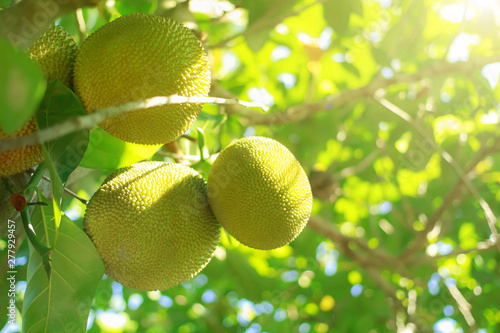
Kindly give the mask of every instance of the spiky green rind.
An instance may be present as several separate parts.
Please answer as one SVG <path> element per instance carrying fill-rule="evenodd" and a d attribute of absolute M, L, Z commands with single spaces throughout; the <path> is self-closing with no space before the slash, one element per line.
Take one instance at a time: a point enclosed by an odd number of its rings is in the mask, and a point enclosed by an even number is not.
<path fill-rule="evenodd" d="M 106 274 L 126 286 L 143 290 L 165 290 L 191 278 L 207 265 L 213 255 L 219 241 L 220 227 L 208 204 L 206 182 L 196 171 L 184 165 L 158 162 L 142 162 L 116 171 L 107 178 L 88 204 L 84 219 L 84 229 L 92 240 L 104 262 Z"/>
<path fill-rule="evenodd" d="M 36 62 L 41 68 L 48 83 L 57 78 L 71 88 L 72 84 L 72 78 L 73 66 L 77 50 L 77 45 L 68 33 L 60 26 L 51 26 L 32 46 L 28 52 L 30 58 Z M 27 170 L 37 165 L 43 161 L 42 150 L 40 145 L 34 145 L 15 149 L 0 153 L 0 176 L 3 177 L 19 173 Z M 9 139 L 26 135 L 36 132 L 37 129 L 34 117 L 32 117 L 21 129 L 12 134 L 7 134 L 0 129 L 0 140 Z"/>
<path fill-rule="evenodd" d="M 210 169 L 208 181 L 208 193 L 210 205 L 217 219 L 231 236 L 243 244 L 256 249 L 267 250 L 276 248 L 286 245 L 296 238 L 307 224 L 312 208 L 312 193 L 308 179 L 300 164 L 289 150 L 279 142 L 268 138 L 258 137 L 249 137 L 235 141 L 224 149 L 217 158 Z"/>
<path fill-rule="evenodd" d="M 185 96 L 208 96 L 211 80 L 207 57 L 200 42 L 192 32 L 181 24 L 173 20 L 148 14 L 135 13 L 123 16 L 103 26 L 85 40 L 78 54 L 75 67 L 75 90 L 82 100 L 87 111 L 92 112 L 97 109 L 158 96 L 178 95 Z M 101 122 L 100 126 L 111 134 L 125 141 L 143 144 L 163 144 L 173 141 L 183 134 L 195 120 L 201 109 L 201 104 L 180 104 L 163 106 L 129 112 Z"/>
<path fill-rule="evenodd" d="M 60 25 L 56 25 L 49 28 L 32 46 L 29 50 L 29 57 L 36 62 L 41 68 L 48 83 L 57 78 L 70 88 L 72 88 L 73 68 L 78 48 L 75 42 L 67 32 Z"/>

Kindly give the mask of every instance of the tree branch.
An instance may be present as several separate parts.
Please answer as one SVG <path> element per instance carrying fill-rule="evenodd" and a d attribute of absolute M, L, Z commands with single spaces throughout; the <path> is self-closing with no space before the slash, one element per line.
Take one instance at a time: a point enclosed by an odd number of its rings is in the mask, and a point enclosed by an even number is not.
<path fill-rule="evenodd" d="M 255 102 L 247 102 L 236 99 L 227 99 L 212 97 L 187 97 L 175 95 L 169 96 L 158 96 L 139 101 L 135 101 L 119 105 L 96 110 L 89 114 L 82 116 L 73 118 L 63 122 L 46 128 L 32 134 L 1 141 L 0 144 L 0 153 L 11 149 L 39 144 L 56 139 L 73 132 L 86 129 L 91 129 L 104 120 L 128 112 L 133 111 L 171 104 L 198 103 L 229 104 L 236 104 L 248 107 L 258 107 L 267 110 L 266 106 L 260 103 Z"/>
<path fill-rule="evenodd" d="M 460 311 L 464 317 L 469 327 L 474 328 L 476 327 L 476 322 L 473 316 L 472 315 L 471 310 L 472 306 L 467 301 L 461 293 L 457 287 L 456 284 L 451 284 L 446 283 L 446 285 L 450 293 L 457 303 L 458 307 Z"/>
<path fill-rule="evenodd" d="M 373 150 L 372 152 L 360 161 L 355 165 L 347 167 L 343 169 L 339 172 L 338 173 L 341 179 L 344 179 L 355 174 L 359 173 L 363 171 L 372 165 L 372 164 L 380 155 L 380 151 L 378 150 Z"/>
<path fill-rule="evenodd" d="M 82 198 L 72 191 L 65 187 L 64 188 L 64 192 L 68 193 L 68 194 L 76 199 L 82 203 L 82 204 L 87 205 L 88 203 L 88 201 Z M 42 179 L 50 183 L 52 183 L 51 182 L 50 178 L 44 175 L 43 177 L 42 175 Z"/>
<path fill-rule="evenodd" d="M 344 244 L 345 246 L 349 246 L 349 243 L 353 243 L 369 253 L 373 260 L 372 259 L 371 265 L 379 266 L 381 263 L 386 264 L 390 264 L 395 262 L 395 258 L 386 253 L 379 250 L 370 248 L 362 239 L 357 238 L 344 235 L 331 223 L 317 216 L 311 216 L 308 223 L 308 227 L 329 239 L 333 242 L 339 244 Z"/>
<path fill-rule="evenodd" d="M 396 288 L 389 282 L 382 278 L 380 274 L 380 268 L 384 266 L 397 264 L 395 259 L 388 254 L 376 249 L 370 248 L 363 240 L 343 235 L 337 230 L 333 224 L 316 216 L 311 216 L 308 223 L 308 227 L 329 239 L 335 243 L 343 254 L 356 262 L 359 266 L 365 270 L 367 274 L 372 280 L 384 293 L 388 298 L 392 299 L 394 308 L 394 314 L 405 309 L 401 302 L 396 296 Z M 352 242 L 359 246 L 369 254 L 367 258 L 354 251 L 349 245 Z"/>
<path fill-rule="evenodd" d="M 161 150 L 155 153 L 157 155 L 174 159 L 177 163 L 181 163 L 182 161 L 199 162 L 200 159 L 199 156 L 193 155 L 186 155 L 168 152 L 162 151 Z"/>
<path fill-rule="evenodd" d="M 350 102 L 365 98 L 372 98 L 376 91 L 393 85 L 411 83 L 419 81 L 426 78 L 455 73 L 467 74 L 479 69 L 488 64 L 496 62 L 500 62 L 500 55 L 490 57 L 480 57 L 463 62 L 448 63 L 448 62 L 437 60 L 424 69 L 416 73 L 402 73 L 395 75 L 390 79 L 379 77 L 365 86 L 349 90 L 344 90 L 335 95 L 331 95 L 315 103 L 296 105 L 280 111 L 264 114 L 236 106 L 226 107 L 226 113 L 230 115 L 238 115 L 245 125 L 279 125 L 291 122 L 297 122 L 309 117 L 319 112 L 338 108 Z M 217 85 L 213 85 L 213 90 L 220 96 L 231 96 L 231 93 L 227 92 L 223 93 L 224 89 Z"/>
<path fill-rule="evenodd" d="M 497 219 L 487 202 L 483 199 L 466 174 L 456 162 L 450 154 L 442 148 L 431 138 L 427 134 L 411 117 L 411 116 L 401 109 L 387 100 L 376 96 L 377 101 L 388 110 L 405 120 L 432 146 L 455 171 L 464 185 L 471 193 L 478 202 L 483 210 L 494 241 L 500 252 L 500 242 L 498 242 L 499 235 L 496 227 Z M 445 204 L 448 206 L 452 203 L 450 199 L 450 203 L 444 202 L 439 211 L 440 215 L 446 210 Z M 454 193 L 450 193 L 449 197 L 455 195 Z M 456 186 L 460 186 L 457 183 Z"/>
<path fill-rule="evenodd" d="M 416 259 L 412 263 L 430 263 L 435 262 L 440 259 L 450 258 L 455 257 L 461 254 L 467 254 L 472 252 L 476 252 L 480 253 L 489 251 L 496 248 L 496 243 L 489 239 L 485 241 L 478 242 L 476 247 L 471 249 L 464 250 L 460 249 L 443 255 L 430 256 L 426 255 Z"/>
<path fill-rule="evenodd" d="M 287 13 L 280 16 L 277 16 L 275 12 L 279 10 L 282 5 L 287 3 L 289 1 L 287 0 L 282 1 L 276 4 L 269 10 L 264 15 L 245 30 L 221 41 L 216 44 L 207 46 L 208 49 L 221 48 L 227 46 L 231 42 L 237 38 L 247 36 L 266 29 L 270 29 L 274 27 L 286 19 L 290 17 L 297 16 L 303 11 L 314 5 L 325 2 L 325 0 L 318 0 L 303 7 L 297 10 L 292 10 Z"/>

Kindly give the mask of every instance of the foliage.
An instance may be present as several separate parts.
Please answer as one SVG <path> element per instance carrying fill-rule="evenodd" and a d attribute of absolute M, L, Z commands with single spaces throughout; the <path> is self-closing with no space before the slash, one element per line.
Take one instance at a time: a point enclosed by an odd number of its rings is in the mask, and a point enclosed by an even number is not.
<path fill-rule="evenodd" d="M 78 42 L 109 21 L 127 13 L 141 11 L 168 16 L 195 28 L 209 55 L 213 77 L 212 96 L 263 102 L 272 107 L 268 113 L 235 105 L 205 105 L 193 127 L 177 141 L 159 148 L 127 144 L 97 129 L 77 132 L 45 147 L 57 200 L 64 185 L 87 201 L 112 170 L 146 158 L 189 163 L 206 177 L 216 154 L 234 139 L 255 135 L 275 138 L 291 150 L 308 173 L 315 198 L 309 226 L 292 244 L 268 252 L 246 248 L 224 232 L 214 258 L 200 274 L 182 285 L 163 291 L 145 292 L 127 288 L 105 277 L 98 283 L 87 326 L 89 332 L 464 332 L 495 332 L 500 324 L 500 246 L 497 217 L 500 213 L 500 48 L 500 7 L 496 1 L 298 0 L 221 0 L 161 1 L 104 1 L 96 8 L 82 8 L 80 15 L 68 14 L 57 20 Z M 101 264 L 83 256 L 82 246 L 92 253 L 86 241 L 71 246 L 63 238 L 80 238 L 85 205 L 74 196 L 62 194 L 60 234 L 55 249 L 62 248 L 60 255 L 82 253 L 82 258 L 72 258 L 66 266 L 53 253 L 52 278 L 58 274 L 71 276 L 71 292 L 57 295 L 56 302 L 61 307 L 84 288 L 86 296 L 93 291 L 95 276 L 102 274 Z M 73 94 L 52 83 L 42 101 L 39 69 L 24 66 L 25 56 L 14 57 L 10 52 L 0 52 L 0 62 L 18 69 L 17 82 L 23 82 L 31 99 L 22 100 L 22 119 L 29 119 L 32 103 L 46 105 L 51 93 L 59 99 L 53 110 L 65 110 L 63 117 L 77 117 L 81 112 Z M 37 306 L 39 315 L 48 302 L 37 305 L 30 296 L 43 289 L 45 274 L 34 275 L 34 266 L 41 262 L 28 242 L 17 219 L 17 320 L 20 325 L 22 307 Z M 96 271 L 91 280 L 83 281 L 75 273 L 80 259 Z M 8 234 L 2 230 L 2 274 L 7 274 Z M 0 304 L 8 304 L 8 281 L 3 276 L 0 285 Z M 0 121 L 2 127 L 14 119 L 2 110 Z M 0 105 L 13 107 L 13 101 L 0 93 Z M 1 307 L 0 328 L 6 322 L 5 307 Z M 7 324 L 2 332 L 13 332 L 20 328 Z M 58 332 L 58 325 L 34 332 Z M 46 117 L 49 127 L 62 120 Z M 33 225 L 41 211 L 38 207 L 31 217 Z M 2 69 L 1 92 L 6 91 Z M 81 317 L 76 331 L 84 331 Z M 22 322 L 31 322 L 29 310 Z"/>

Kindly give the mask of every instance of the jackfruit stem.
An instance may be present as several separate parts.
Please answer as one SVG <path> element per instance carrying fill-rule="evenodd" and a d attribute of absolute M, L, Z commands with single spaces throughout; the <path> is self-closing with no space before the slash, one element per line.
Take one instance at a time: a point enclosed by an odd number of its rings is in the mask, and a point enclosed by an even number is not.
<path fill-rule="evenodd" d="M 29 240 L 32 245 L 42 258 L 46 255 L 50 255 L 51 250 L 47 247 L 42 244 L 30 226 L 31 224 L 29 212 L 29 206 L 26 206 L 26 208 L 20 212 L 25 232 Z"/>
<path fill-rule="evenodd" d="M 31 226 L 31 222 L 29 212 L 30 206 L 29 202 L 24 209 L 20 213 L 20 214 L 25 232 L 31 244 L 41 257 L 47 277 L 50 281 L 51 270 L 50 261 L 50 255 L 52 254 L 52 250 L 41 243 Z M 23 190 L 22 193 L 24 196 L 30 198 L 35 190 L 36 190 L 40 199 L 42 197 L 41 193 L 37 186 L 41 179 L 46 169 L 45 162 L 42 162 L 37 168 L 33 174 L 29 182 Z M 47 227 L 44 222 L 45 232 L 48 241 Z"/>
<path fill-rule="evenodd" d="M 41 162 L 43 163 L 40 163 L 35 171 L 32 175 L 30 180 L 22 192 L 26 197 L 30 198 L 37 185 L 40 181 L 42 178 L 47 168 L 45 162 Z"/>

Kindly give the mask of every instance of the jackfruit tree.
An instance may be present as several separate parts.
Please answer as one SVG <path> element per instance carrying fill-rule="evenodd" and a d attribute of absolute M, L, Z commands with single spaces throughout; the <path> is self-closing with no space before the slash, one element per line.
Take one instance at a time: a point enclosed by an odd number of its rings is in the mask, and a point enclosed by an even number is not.
<path fill-rule="evenodd" d="M 500 324 L 500 193 L 500 4 L 494 0 L 447 1 L 335 0 L 124 0 L 118 1 L 0 0 L 0 305 L 0 331 L 9 332 L 495 332 Z"/>

